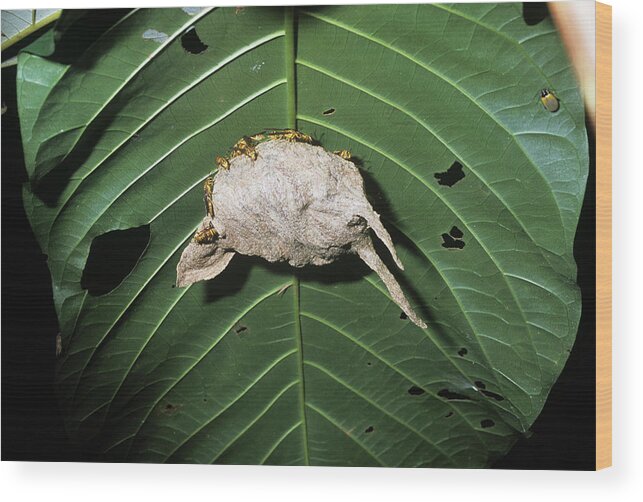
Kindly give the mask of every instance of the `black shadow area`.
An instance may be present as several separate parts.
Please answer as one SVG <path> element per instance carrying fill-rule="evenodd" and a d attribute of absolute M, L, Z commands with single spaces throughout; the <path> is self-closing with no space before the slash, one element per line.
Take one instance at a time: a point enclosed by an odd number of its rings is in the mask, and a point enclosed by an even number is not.
<path fill-rule="evenodd" d="M 26 179 L 18 121 L 15 78 L 16 66 L 2 70 L 2 103 L 8 107 L 2 118 L 2 329 L 1 337 L 2 353 L 2 429 L 1 460 L 60 461 L 77 461 L 81 459 L 77 449 L 68 441 L 58 407 L 53 385 L 54 379 L 57 321 L 53 305 L 51 284 L 45 256 L 41 253 L 26 217 L 22 202 L 21 187 Z"/>

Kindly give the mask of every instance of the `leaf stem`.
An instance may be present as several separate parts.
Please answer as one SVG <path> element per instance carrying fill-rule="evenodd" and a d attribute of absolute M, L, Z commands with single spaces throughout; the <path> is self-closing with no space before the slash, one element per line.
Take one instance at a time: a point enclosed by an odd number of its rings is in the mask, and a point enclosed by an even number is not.
<path fill-rule="evenodd" d="M 296 15 L 293 7 L 285 7 L 284 18 L 285 42 L 285 57 L 287 88 L 287 128 L 297 129 L 296 94 Z M 305 396 L 303 344 L 301 323 L 300 302 L 300 281 L 295 273 L 292 281 L 295 334 L 298 354 L 298 374 L 300 382 L 299 391 L 300 408 L 302 424 L 304 459 L 305 465 L 310 465 L 309 455 L 308 438 L 305 404 Z"/>
<path fill-rule="evenodd" d="M 296 70 L 295 66 L 296 48 L 295 38 L 296 36 L 296 23 L 294 7 L 285 7 L 284 23 L 285 37 L 285 58 L 287 86 L 287 127 L 293 129 L 297 129 L 296 108 Z"/>
<path fill-rule="evenodd" d="M 304 460 L 305 465 L 310 465 L 309 457 L 308 436 L 305 403 L 305 391 L 304 372 L 303 343 L 301 323 L 300 304 L 300 289 L 299 278 L 295 275 L 293 278 L 293 304 L 295 316 L 295 336 L 297 344 L 298 364 L 298 374 L 300 382 L 299 391 L 300 409 L 301 413 L 303 438 Z"/>

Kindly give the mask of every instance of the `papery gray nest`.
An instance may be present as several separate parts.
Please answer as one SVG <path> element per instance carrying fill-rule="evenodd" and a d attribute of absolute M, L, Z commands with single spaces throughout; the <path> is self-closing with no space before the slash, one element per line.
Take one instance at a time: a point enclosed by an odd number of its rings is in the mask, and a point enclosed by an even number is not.
<path fill-rule="evenodd" d="M 294 267 L 330 264 L 345 254 L 356 253 L 384 282 L 392 298 L 416 325 L 425 328 L 426 324 L 415 314 L 395 278 L 376 253 L 369 232 L 369 227 L 387 247 L 399 268 L 403 269 L 390 237 L 366 197 L 361 176 L 354 164 L 318 146 L 283 140 L 273 140 L 256 145 L 257 160 L 242 155 L 232 159 L 228 170 L 220 169 L 215 177 L 211 198 L 215 217 L 206 216 L 199 227 L 199 231 L 213 227 L 219 235 L 212 243 L 198 243 L 193 240 L 183 252 L 177 268 L 177 286 L 182 287 L 201 280 L 213 279 L 223 271 L 236 253 L 258 256 L 272 262 L 286 261 Z"/>

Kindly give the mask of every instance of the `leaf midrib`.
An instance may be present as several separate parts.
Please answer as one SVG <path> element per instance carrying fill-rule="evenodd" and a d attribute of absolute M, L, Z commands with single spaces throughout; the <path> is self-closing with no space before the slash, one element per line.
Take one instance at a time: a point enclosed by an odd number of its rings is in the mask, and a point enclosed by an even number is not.
<path fill-rule="evenodd" d="M 297 19 L 294 7 L 284 7 L 284 28 L 285 36 L 284 53 L 287 87 L 286 104 L 288 128 L 297 129 L 297 106 L 296 95 L 297 91 L 296 68 L 296 57 L 297 45 L 296 41 Z M 304 347 L 300 308 L 300 278 L 294 273 L 292 282 L 293 296 L 293 309 L 295 332 L 295 337 L 298 353 L 298 375 L 299 385 L 298 394 L 300 405 L 300 414 L 302 425 L 302 446 L 305 465 L 310 465 L 310 456 L 308 440 L 308 426 L 305 407 L 306 403 L 306 396 L 304 374 Z"/>

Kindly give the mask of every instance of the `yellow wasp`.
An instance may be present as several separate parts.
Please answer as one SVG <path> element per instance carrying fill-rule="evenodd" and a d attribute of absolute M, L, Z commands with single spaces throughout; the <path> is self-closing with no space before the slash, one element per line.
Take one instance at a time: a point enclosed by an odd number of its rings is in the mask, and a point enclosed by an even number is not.
<path fill-rule="evenodd" d="M 207 177 L 204 184 L 203 188 L 204 192 L 204 202 L 207 214 L 212 218 L 214 217 L 214 211 L 212 199 L 214 180 L 212 177 Z"/>
<path fill-rule="evenodd" d="M 250 159 L 255 160 L 257 159 L 257 153 L 254 147 L 253 142 L 250 138 L 243 137 L 234 145 L 233 150 L 231 156 L 232 158 L 237 157 L 241 155 L 247 155 Z"/>
<path fill-rule="evenodd" d="M 231 154 L 227 157 L 217 156 L 215 160 L 220 169 L 227 170 L 230 168 L 230 160 L 237 157 L 244 155 L 248 157 L 252 160 L 257 160 L 258 155 L 256 149 L 256 145 L 266 140 L 275 140 L 279 139 L 294 142 L 303 142 L 312 144 L 314 140 L 310 135 L 305 134 L 293 129 L 276 129 L 274 130 L 266 130 L 249 136 L 245 136 L 238 140 L 236 144 L 233 146 Z M 344 150 L 337 153 L 344 158 L 350 160 L 350 153 Z"/>
<path fill-rule="evenodd" d="M 272 139 L 280 139 L 295 142 L 295 141 L 309 143 L 309 144 L 313 142 L 313 140 L 311 136 L 293 129 L 285 129 L 281 130 L 273 130 L 268 133 L 268 136 Z"/>
<path fill-rule="evenodd" d="M 258 133 L 251 136 L 250 135 L 250 139 L 254 142 L 256 142 L 261 141 L 265 139 L 265 135 L 262 133 Z"/>
<path fill-rule="evenodd" d="M 334 151 L 333 153 L 339 156 L 345 160 L 349 160 L 349 162 L 352 158 L 352 155 L 350 151 L 344 149 L 342 150 Z"/>
<path fill-rule="evenodd" d="M 540 98 L 541 102 L 546 110 L 552 113 L 554 113 L 558 111 L 560 107 L 560 101 L 550 89 L 545 88 L 540 91 Z"/>
<path fill-rule="evenodd" d="M 218 233 L 210 222 L 208 227 L 200 231 L 196 232 L 193 238 L 194 242 L 198 244 L 207 244 L 211 243 L 218 237 Z"/>
<path fill-rule="evenodd" d="M 230 168 L 229 160 L 226 158 L 221 156 L 217 156 L 215 160 L 219 168 L 226 170 Z"/>

